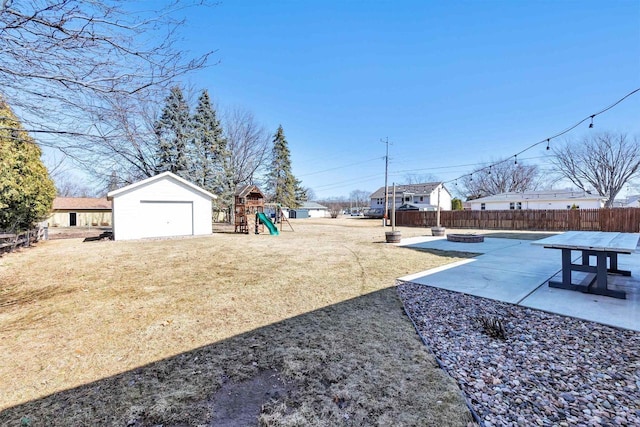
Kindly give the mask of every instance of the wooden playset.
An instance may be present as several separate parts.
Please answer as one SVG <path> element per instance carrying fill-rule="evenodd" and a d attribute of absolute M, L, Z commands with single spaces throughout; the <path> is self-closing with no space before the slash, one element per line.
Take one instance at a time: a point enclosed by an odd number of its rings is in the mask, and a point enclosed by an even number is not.
<path fill-rule="evenodd" d="M 271 235 L 278 235 L 279 232 L 276 224 L 280 223 L 282 229 L 282 225 L 285 221 L 293 232 L 293 228 L 287 218 L 279 204 L 265 204 L 265 196 L 256 185 L 248 185 L 237 191 L 235 197 L 235 206 L 234 210 L 235 232 L 247 234 L 252 230 L 257 234 L 264 231 L 265 226 L 268 228 Z M 265 205 L 275 214 L 273 222 L 265 212 Z"/>
<path fill-rule="evenodd" d="M 235 232 L 248 234 L 250 229 L 253 228 L 257 233 L 258 229 L 258 221 L 256 221 L 257 213 L 264 213 L 264 195 L 256 185 L 246 185 L 235 194 Z"/>

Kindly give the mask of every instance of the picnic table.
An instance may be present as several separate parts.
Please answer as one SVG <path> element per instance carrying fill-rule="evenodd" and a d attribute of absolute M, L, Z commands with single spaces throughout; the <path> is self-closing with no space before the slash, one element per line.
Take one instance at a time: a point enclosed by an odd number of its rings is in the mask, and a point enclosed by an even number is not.
<path fill-rule="evenodd" d="M 574 290 L 617 298 L 626 299 L 626 295 L 624 291 L 609 289 L 607 274 L 617 274 L 630 277 L 631 271 L 618 269 L 618 254 L 630 254 L 638 251 L 640 233 L 600 232 L 570 231 L 531 243 L 548 248 L 562 250 L 562 278 L 561 282 L 549 280 L 549 286 L 555 288 Z M 572 283 L 572 271 L 584 272 L 588 273 L 584 280 L 577 284 Z M 572 256 L 572 251 L 581 251 L 580 263 L 573 263 Z M 595 257 L 596 261 L 595 266 L 590 263 L 591 257 Z"/>

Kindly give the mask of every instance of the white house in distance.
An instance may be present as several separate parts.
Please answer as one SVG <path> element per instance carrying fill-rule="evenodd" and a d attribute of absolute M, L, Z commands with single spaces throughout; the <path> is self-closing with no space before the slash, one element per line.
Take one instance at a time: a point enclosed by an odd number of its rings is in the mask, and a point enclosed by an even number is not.
<path fill-rule="evenodd" d="M 305 202 L 300 202 L 301 206 L 297 208 L 293 209 L 289 209 L 289 218 L 321 218 L 329 216 L 329 211 L 328 207 L 322 205 L 315 202 L 303 201 Z"/>
<path fill-rule="evenodd" d="M 170 172 L 165 172 L 160 174 L 108 193 L 107 197 L 112 203 L 113 240 L 123 240 L 156 237 L 162 237 L 212 234 L 212 201 L 216 196 Z"/>
<path fill-rule="evenodd" d="M 407 210 L 437 210 L 438 202 L 438 192 L 440 192 L 440 210 L 451 210 L 451 195 L 442 182 L 431 182 L 418 184 L 396 185 L 395 199 L 396 209 L 404 205 Z M 370 195 L 370 209 L 383 212 L 384 208 L 385 188 L 384 185 Z M 388 193 L 388 209 L 391 210 L 393 201 L 393 187 L 389 186 L 387 191 Z"/>
<path fill-rule="evenodd" d="M 485 197 L 469 201 L 472 210 L 547 210 L 570 209 L 574 207 L 581 209 L 598 209 L 604 207 L 605 197 L 597 195 L 592 195 L 580 190 L 568 190 L 553 190 L 522 192 L 509 192 Z"/>
<path fill-rule="evenodd" d="M 613 207 L 624 207 L 622 208 L 640 207 L 640 195 L 636 195 L 632 196 L 629 196 L 624 199 L 619 199 L 621 200 L 615 199 Z"/>

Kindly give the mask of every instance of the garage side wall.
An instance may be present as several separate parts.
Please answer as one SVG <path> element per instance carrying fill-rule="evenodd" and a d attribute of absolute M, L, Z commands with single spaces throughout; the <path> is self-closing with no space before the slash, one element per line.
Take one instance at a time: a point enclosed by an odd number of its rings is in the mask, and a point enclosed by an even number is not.
<path fill-rule="evenodd" d="M 115 240 L 121 240 L 180 235 L 207 235 L 212 233 L 212 205 L 209 197 L 182 183 L 167 177 L 132 189 L 119 194 L 113 197 L 113 227 Z M 185 214 L 176 219 L 180 221 L 178 233 L 164 232 L 158 225 L 171 209 L 163 209 L 163 205 L 174 207 L 178 205 L 188 206 L 189 214 Z M 184 208 L 178 212 L 188 212 Z"/>

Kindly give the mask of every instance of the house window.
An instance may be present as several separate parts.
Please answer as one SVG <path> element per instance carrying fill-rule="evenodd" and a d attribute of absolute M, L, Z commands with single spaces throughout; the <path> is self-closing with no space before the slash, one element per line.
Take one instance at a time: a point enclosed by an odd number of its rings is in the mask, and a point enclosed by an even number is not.
<path fill-rule="evenodd" d="M 420 199 L 420 203 L 421 202 L 425 201 L 423 200 L 423 196 L 420 196 L 419 201 Z"/>
<path fill-rule="evenodd" d="M 515 208 L 515 204 L 514 202 L 510 202 L 509 208 L 510 210 L 514 210 Z"/>
<path fill-rule="evenodd" d="M 485 203 L 481 203 L 481 210 L 486 210 L 486 205 Z"/>
<path fill-rule="evenodd" d="M 517 202 L 516 207 L 517 210 L 522 210 L 522 202 Z"/>
<path fill-rule="evenodd" d="M 406 196 L 404 199 L 405 202 L 409 202 L 411 201 L 411 197 L 410 196 Z"/>

